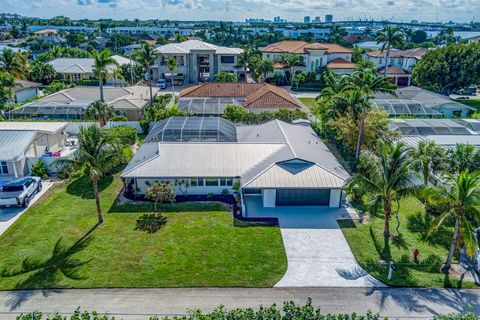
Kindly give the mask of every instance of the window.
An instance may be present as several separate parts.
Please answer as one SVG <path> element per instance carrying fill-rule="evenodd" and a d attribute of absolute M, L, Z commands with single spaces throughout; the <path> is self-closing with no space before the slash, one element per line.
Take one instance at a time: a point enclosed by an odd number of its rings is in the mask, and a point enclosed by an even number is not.
<path fill-rule="evenodd" d="M 192 186 L 204 186 L 204 179 L 202 178 L 192 178 L 190 184 Z"/>
<path fill-rule="evenodd" d="M 8 174 L 8 170 L 7 163 L 3 161 L 1 162 L 0 163 L 0 174 Z"/>
<path fill-rule="evenodd" d="M 233 178 L 220 178 L 220 186 L 233 186 Z"/>
<path fill-rule="evenodd" d="M 218 186 L 219 184 L 219 179 L 217 178 L 206 178 L 205 181 L 205 185 L 208 186 Z"/>
<path fill-rule="evenodd" d="M 234 62 L 234 56 L 221 56 L 221 63 L 224 64 L 233 64 Z"/>

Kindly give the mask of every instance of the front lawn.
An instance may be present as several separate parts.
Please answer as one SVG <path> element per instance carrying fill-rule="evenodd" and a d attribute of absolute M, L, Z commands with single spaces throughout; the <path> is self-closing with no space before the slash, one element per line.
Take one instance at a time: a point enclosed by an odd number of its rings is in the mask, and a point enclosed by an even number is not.
<path fill-rule="evenodd" d="M 306 106 L 311 110 L 309 111 L 313 111 L 314 108 L 318 107 L 318 105 L 315 98 L 299 98 L 300 101 Z"/>
<path fill-rule="evenodd" d="M 476 98 L 464 99 L 457 99 L 456 101 L 460 103 L 464 104 L 477 109 L 480 109 L 480 98 L 478 98 L 474 97 Z"/>
<path fill-rule="evenodd" d="M 117 175 L 113 180 L 101 184 L 101 197 L 105 220 L 102 225 L 95 227 L 96 221 L 95 204 L 90 186 L 85 179 L 74 180 L 70 185 L 52 190 L 46 200 L 32 206 L 0 239 L 0 269 L 9 274 L 15 273 L 22 268 L 32 270 L 12 277 L 0 278 L 0 289 L 131 287 L 181 287 L 214 286 L 271 287 L 281 278 L 286 270 L 287 263 L 280 232 L 277 227 L 234 227 L 231 215 L 222 204 L 215 203 L 205 204 L 179 203 L 172 206 L 162 206 L 167 222 L 157 233 L 149 234 L 135 229 L 136 219 L 152 207 L 147 205 L 114 207 L 113 202 L 122 184 Z"/>
<path fill-rule="evenodd" d="M 426 215 L 422 205 L 418 199 L 412 197 L 401 201 L 399 218 L 400 222 L 399 234 L 396 230 L 397 222 L 393 217 L 391 221 L 391 230 L 394 237 L 390 242 L 390 246 L 385 247 L 383 232 L 384 223 L 382 217 L 372 218 L 366 223 L 347 221 L 340 221 L 339 223 L 353 253 L 362 267 L 378 279 L 389 285 L 398 286 L 442 287 L 447 286 L 460 287 L 475 287 L 474 283 L 465 281 L 459 281 L 458 275 L 452 274 L 449 279 L 445 279 L 445 275 L 439 272 L 441 265 L 445 260 L 452 235 L 452 228 L 443 227 L 427 241 L 424 236 L 426 231 L 432 219 L 432 215 Z M 386 258 L 390 255 L 397 266 L 391 281 L 387 279 L 388 267 L 380 262 L 381 258 Z M 417 247 L 420 252 L 418 264 L 413 261 L 413 252 Z"/>

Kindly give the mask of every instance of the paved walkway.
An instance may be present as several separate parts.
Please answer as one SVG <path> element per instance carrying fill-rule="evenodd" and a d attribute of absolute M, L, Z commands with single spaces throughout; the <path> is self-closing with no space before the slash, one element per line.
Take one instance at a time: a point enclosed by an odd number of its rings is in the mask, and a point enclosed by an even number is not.
<path fill-rule="evenodd" d="M 187 309 L 199 309 L 206 313 L 222 303 L 227 309 L 251 307 L 255 308 L 261 305 L 269 306 L 275 303 L 280 307 L 284 301 L 292 300 L 298 303 L 304 303 L 307 298 L 311 297 L 315 306 L 320 306 L 323 313 L 348 313 L 355 312 L 364 314 L 369 310 L 391 319 L 431 319 L 433 315 L 466 312 L 464 311 L 480 312 L 480 290 L 377 288 L 285 288 L 263 289 L 233 288 L 194 288 L 190 289 L 89 289 L 30 291 L 20 291 L 16 292 L 0 291 L 0 319 L 13 320 L 17 314 L 40 310 L 45 313 L 57 311 L 64 314 L 70 313 L 79 306 L 85 310 L 92 310 L 117 316 L 118 319 L 148 319 L 151 314 L 164 315 L 185 314 Z"/>
<path fill-rule="evenodd" d="M 346 214 L 346 210 L 342 208 L 312 207 L 287 207 L 265 208 L 261 207 L 260 197 L 249 199 L 247 206 L 247 215 L 278 217 L 284 244 L 288 260 L 288 270 L 275 287 L 386 287 L 383 283 L 371 276 L 357 263 L 343 234 L 336 220 L 337 216 Z"/>
<path fill-rule="evenodd" d="M 27 208 L 19 207 L 12 207 L 8 208 L 0 208 L 0 235 L 2 235 L 15 221 L 19 219 L 22 214 L 27 210 Z M 42 190 L 34 196 L 30 203 L 30 207 L 54 184 L 51 182 L 42 182 Z"/>

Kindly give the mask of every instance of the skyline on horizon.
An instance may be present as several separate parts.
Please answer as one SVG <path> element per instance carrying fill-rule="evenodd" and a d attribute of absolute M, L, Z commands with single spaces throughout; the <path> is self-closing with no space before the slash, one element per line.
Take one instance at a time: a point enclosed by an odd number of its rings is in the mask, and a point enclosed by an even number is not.
<path fill-rule="evenodd" d="M 311 1 L 306 4 L 300 0 L 288 0 L 284 1 L 270 0 L 245 0 L 240 3 L 236 3 L 230 0 L 141 0 L 132 2 L 127 0 L 26 0 L 22 2 L 15 0 L 0 0 L 2 13 L 15 13 L 25 16 L 47 18 L 62 15 L 75 19 L 90 19 L 109 18 L 117 20 L 129 19 L 190 20 L 210 20 L 243 21 L 247 18 L 260 18 L 272 20 L 274 16 L 279 16 L 291 22 L 302 22 L 304 16 L 319 16 L 322 22 L 326 14 L 333 14 L 335 21 L 343 20 L 360 19 L 388 20 L 400 22 L 408 22 L 412 20 L 435 22 L 468 22 L 477 20 L 473 13 L 480 12 L 480 1 L 468 0 L 388 0 L 381 3 L 371 0 L 343 0 L 331 2 L 324 0 Z M 275 14 L 270 8 L 275 8 Z M 418 13 L 412 16 L 412 12 Z"/>

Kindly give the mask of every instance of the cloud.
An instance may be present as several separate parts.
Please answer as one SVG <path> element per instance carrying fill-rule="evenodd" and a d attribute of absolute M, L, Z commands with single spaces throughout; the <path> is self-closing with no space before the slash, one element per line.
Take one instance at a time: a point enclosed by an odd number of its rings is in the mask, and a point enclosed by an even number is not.
<path fill-rule="evenodd" d="M 80 5 L 90 5 L 92 4 L 92 0 L 77 0 L 77 4 Z"/>

